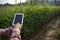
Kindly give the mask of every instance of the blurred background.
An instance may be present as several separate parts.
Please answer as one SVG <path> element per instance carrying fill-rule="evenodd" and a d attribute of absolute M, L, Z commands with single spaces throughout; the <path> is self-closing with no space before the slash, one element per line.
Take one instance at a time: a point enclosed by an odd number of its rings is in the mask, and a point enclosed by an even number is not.
<path fill-rule="evenodd" d="M 49 29 L 52 29 L 55 30 L 55 32 L 53 31 L 54 33 L 53 32 L 54 36 L 52 35 L 49 36 L 51 40 L 55 40 L 56 39 L 56 40 L 60 40 L 60 0 L 0 0 L 0 28 L 4 29 L 3 28 L 7 28 L 10 27 L 12 25 L 12 21 L 13 21 L 14 15 L 15 13 L 23 13 L 24 14 L 23 29 L 21 31 L 22 40 L 42 40 L 47 37 L 45 34 L 48 34 L 47 32 Z M 8 37 L 6 36 L 2 38 L 2 40 L 8 40 Z M 52 21 L 51 25 L 50 24 L 48 25 L 48 23 L 50 23 Z M 58 27 L 58 28 L 55 28 L 56 27 L 56 25 L 58 25 L 57 27 Z M 49 31 L 49 34 L 52 30 L 51 31 Z M 58 30 L 55 30 L 55 29 L 58 29 Z M 57 18 L 55 19 L 56 16 Z M 59 16 L 58 18 L 57 16 Z M 55 19 L 54 21 L 53 19 Z M 55 22 L 57 23 L 55 24 Z M 48 38 L 48 40 L 50 39 Z M 51 39 L 52 36 L 52 39 Z M 58 22 L 57 21 L 58 20 Z M 52 20 L 53 20 L 53 21 Z M 57 24 L 58 23 L 58 24 Z M 59 29 L 58 28 L 59 28 Z"/>

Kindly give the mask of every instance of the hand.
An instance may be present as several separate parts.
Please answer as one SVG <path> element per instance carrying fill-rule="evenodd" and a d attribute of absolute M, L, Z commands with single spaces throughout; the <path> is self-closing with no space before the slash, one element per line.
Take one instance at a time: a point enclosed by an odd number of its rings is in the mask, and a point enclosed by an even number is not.
<path fill-rule="evenodd" d="M 22 29 L 22 25 L 21 27 L 20 23 L 17 23 L 14 28 L 18 29 Z"/>

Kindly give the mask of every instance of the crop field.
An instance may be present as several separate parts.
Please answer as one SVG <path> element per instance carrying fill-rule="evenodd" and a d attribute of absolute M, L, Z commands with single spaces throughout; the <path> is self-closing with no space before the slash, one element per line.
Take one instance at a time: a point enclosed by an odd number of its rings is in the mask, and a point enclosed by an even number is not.
<path fill-rule="evenodd" d="M 33 5 L 28 5 L 22 6 L 24 5 L 19 6 L 19 5 L 14 6 L 10 6 L 6 5 L 8 6 L 0 6 L 0 28 L 4 28 L 8 27 L 12 25 L 13 18 L 15 13 L 24 13 L 25 16 L 24 17 L 23 30 L 22 28 L 21 34 L 23 38 L 27 36 L 30 36 L 30 33 L 34 33 L 36 29 L 37 31 L 38 28 L 42 28 L 42 25 L 46 24 L 48 22 L 54 18 L 56 16 L 60 14 L 60 6 L 55 6 L 43 5 L 45 6 L 39 5 L 40 6 L 36 5 L 31 6 Z"/>

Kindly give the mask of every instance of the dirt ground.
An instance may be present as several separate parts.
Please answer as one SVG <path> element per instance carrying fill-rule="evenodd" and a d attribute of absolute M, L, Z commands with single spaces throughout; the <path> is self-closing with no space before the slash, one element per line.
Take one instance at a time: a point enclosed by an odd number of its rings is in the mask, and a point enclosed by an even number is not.
<path fill-rule="evenodd" d="M 48 24 L 47 26 L 43 28 L 45 30 L 39 30 L 36 34 L 34 38 L 31 38 L 31 40 L 57 40 L 54 36 L 54 32 L 55 34 L 56 30 L 60 29 L 60 28 L 58 28 L 60 25 L 60 16 L 58 16 L 55 18 L 49 23 Z"/>

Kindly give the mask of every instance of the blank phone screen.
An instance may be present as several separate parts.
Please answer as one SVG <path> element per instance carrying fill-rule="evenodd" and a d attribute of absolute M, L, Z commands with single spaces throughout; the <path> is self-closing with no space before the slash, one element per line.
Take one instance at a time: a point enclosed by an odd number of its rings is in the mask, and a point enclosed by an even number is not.
<path fill-rule="evenodd" d="M 21 24 L 23 20 L 22 21 L 23 15 L 16 15 L 14 22 L 14 24 L 19 23 Z"/>

